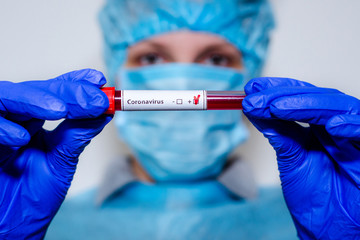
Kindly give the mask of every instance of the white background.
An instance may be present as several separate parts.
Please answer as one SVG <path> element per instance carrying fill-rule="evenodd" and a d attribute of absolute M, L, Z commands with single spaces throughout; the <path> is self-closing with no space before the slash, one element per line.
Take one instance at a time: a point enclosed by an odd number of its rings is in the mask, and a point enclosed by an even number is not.
<path fill-rule="evenodd" d="M 16 0 L 0 0 L 0 80 L 18 81 L 48 79 L 69 71 L 84 68 L 93 68 L 104 71 L 104 65 L 102 59 L 102 42 L 97 17 L 98 10 L 103 3 L 103 0 L 40 0 L 23 1 Z M 264 75 L 290 77 L 310 82 L 319 86 L 336 88 L 349 94 L 360 98 L 359 58 L 360 54 L 360 1 L 356 0 L 272 0 L 273 6 L 277 21 L 277 28 L 274 32 L 269 59 Z M 121 153 L 122 149 L 116 135 L 116 130 L 111 123 L 90 145 L 81 156 L 80 163 L 69 193 L 71 195 L 81 192 L 96 185 L 100 180 L 107 163 Z M 239 149 L 253 168 L 258 182 L 262 185 L 279 184 L 278 174 L 274 152 L 265 139 L 248 123 L 251 133 L 249 141 Z M 48 124 L 49 128 L 55 124 Z"/>

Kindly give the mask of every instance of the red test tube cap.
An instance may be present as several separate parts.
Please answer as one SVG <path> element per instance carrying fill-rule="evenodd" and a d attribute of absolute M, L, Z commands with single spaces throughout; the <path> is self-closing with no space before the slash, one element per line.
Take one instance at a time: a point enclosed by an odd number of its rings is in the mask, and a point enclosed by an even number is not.
<path fill-rule="evenodd" d="M 107 96 L 109 100 L 109 107 L 106 112 L 103 113 L 106 114 L 115 114 L 115 87 L 103 87 L 105 88 L 101 88 L 101 89 Z"/>

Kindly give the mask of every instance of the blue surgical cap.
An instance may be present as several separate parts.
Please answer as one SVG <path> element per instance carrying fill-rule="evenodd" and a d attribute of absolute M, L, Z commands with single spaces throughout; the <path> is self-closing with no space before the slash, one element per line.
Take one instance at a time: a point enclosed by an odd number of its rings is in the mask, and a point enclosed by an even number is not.
<path fill-rule="evenodd" d="M 127 54 L 127 48 L 137 42 L 153 36 L 169 32 L 183 30 L 189 30 L 218 35 L 234 45 L 242 54 L 245 67 L 249 77 L 257 77 L 261 72 L 266 55 L 269 41 L 269 32 L 273 28 L 274 24 L 272 12 L 267 0 L 107 0 L 99 16 L 101 26 L 103 31 L 105 46 L 105 61 L 108 72 L 108 77 L 110 84 L 114 82 L 114 79 L 120 67 L 124 64 Z"/>

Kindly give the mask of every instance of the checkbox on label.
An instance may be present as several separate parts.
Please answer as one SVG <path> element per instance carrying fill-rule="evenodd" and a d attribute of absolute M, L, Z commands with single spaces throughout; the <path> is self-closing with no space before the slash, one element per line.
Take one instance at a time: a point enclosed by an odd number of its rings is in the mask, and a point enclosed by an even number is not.
<path fill-rule="evenodd" d="M 183 100 L 181 99 L 177 99 L 176 102 L 176 104 L 183 104 Z"/>

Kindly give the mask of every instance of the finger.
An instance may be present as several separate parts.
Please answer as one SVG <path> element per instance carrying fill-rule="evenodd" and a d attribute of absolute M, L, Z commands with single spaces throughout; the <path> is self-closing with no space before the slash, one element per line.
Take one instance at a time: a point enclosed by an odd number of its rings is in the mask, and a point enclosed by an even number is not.
<path fill-rule="evenodd" d="M 346 173 L 349 178 L 358 186 L 360 185 L 360 166 L 359 155 L 360 143 L 358 140 L 360 139 L 359 135 L 355 135 L 359 133 L 360 121 L 359 122 L 360 116 L 352 115 L 337 115 L 330 119 L 326 126 L 315 126 L 318 128 L 322 128 L 326 129 L 326 132 L 322 131 L 316 134 L 319 140 L 333 160 L 335 160 L 337 164 L 337 168 L 342 174 Z"/>
<path fill-rule="evenodd" d="M 34 118 L 30 116 L 26 116 L 18 114 L 10 113 L 6 113 L 8 114 L 3 114 L 4 117 L 9 120 L 14 122 L 19 123 L 31 120 L 31 119 L 35 119 Z"/>
<path fill-rule="evenodd" d="M 292 87 L 290 86 L 299 87 L 314 87 L 314 85 L 301 81 L 293 79 L 287 78 L 266 77 L 262 77 L 260 78 L 256 78 L 252 79 L 246 84 L 245 89 L 246 94 L 248 95 L 262 91 L 266 89 L 277 87 Z"/>
<path fill-rule="evenodd" d="M 43 130 L 43 126 L 45 122 L 45 120 L 35 119 L 31 119 L 29 120 L 20 122 L 19 124 L 27 130 L 31 137 L 33 136 L 41 130 Z"/>
<path fill-rule="evenodd" d="M 322 147 L 312 131 L 312 126 L 306 128 L 301 126 L 294 122 L 278 120 L 260 119 L 252 118 L 250 117 L 249 119 L 259 131 L 263 133 L 276 152 L 278 168 L 279 169 L 282 188 L 285 193 L 289 196 L 289 194 L 298 194 L 299 191 L 304 191 L 303 186 L 307 184 L 309 172 L 313 171 L 313 169 L 325 169 L 329 163 L 328 159 L 322 158 L 318 158 L 317 161 L 312 161 L 308 156 L 308 149 L 319 149 L 316 151 L 322 151 Z"/>
<path fill-rule="evenodd" d="M 71 80 L 67 81 L 63 80 L 59 81 L 47 81 L 23 82 L 28 85 L 30 83 L 48 91 L 57 96 L 66 104 L 67 110 L 66 118 L 73 119 L 88 118 L 92 118 L 97 117 L 103 113 L 107 110 L 109 105 L 109 101 L 105 93 L 96 86 L 88 83 L 80 81 L 74 82 Z"/>
<path fill-rule="evenodd" d="M 45 89 L 54 94 L 64 101 L 67 105 L 68 111 L 66 118 L 74 119 L 87 118 L 92 118 L 97 117 L 103 113 L 108 109 L 109 103 L 108 99 L 105 93 L 98 88 L 107 82 L 106 80 L 101 72 L 95 70 L 87 69 L 86 70 L 76 71 L 62 75 L 54 79 L 47 81 L 34 81 L 24 82 L 25 85 L 35 85 L 40 88 Z"/>
<path fill-rule="evenodd" d="M 360 102 L 358 99 L 342 93 L 329 93 L 321 94 L 305 94 L 282 97 L 272 101 L 270 108 L 271 114 L 283 120 L 304 122 L 319 125 L 325 125 L 334 115 L 351 114 L 359 114 L 360 108 Z"/>
<path fill-rule="evenodd" d="M 274 149 L 276 151 L 279 167 L 283 172 L 291 171 L 293 167 L 297 166 L 296 161 L 302 161 L 301 157 L 304 150 L 306 144 L 307 134 L 309 133 L 309 129 L 301 126 L 293 122 L 289 122 L 280 120 L 258 119 L 250 117 L 248 118 L 257 129 L 267 138 Z"/>
<path fill-rule="evenodd" d="M 264 90 L 260 92 L 249 95 L 243 100 L 242 104 L 244 113 L 248 114 L 250 116 L 258 118 L 265 118 L 272 119 L 273 117 L 270 108 L 274 101 L 278 99 L 282 99 L 285 101 L 292 96 L 298 95 L 300 99 L 303 95 L 308 94 L 320 95 L 322 94 L 337 93 L 344 95 L 337 90 L 333 89 L 312 87 L 290 86 L 292 87 L 278 87 Z M 294 104 L 294 108 L 297 108 L 296 104 Z"/>
<path fill-rule="evenodd" d="M 53 131 L 48 133 L 46 136 L 46 140 L 48 144 L 48 151 L 49 161 L 51 161 L 52 165 L 61 176 L 71 178 L 75 171 L 75 169 L 79 156 L 84 149 L 97 134 L 99 134 L 106 124 L 110 122 L 112 118 L 111 116 L 102 116 L 95 119 L 65 120 Z"/>
<path fill-rule="evenodd" d="M 328 121 L 326 125 L 326 129 L 332 136 L 345 138 L 349 139 L 360 140 L 360 116 L 358 115 L 353 115 L 345 114 L 343 115 L 337 115 L 333 117 Z"/>
<path fill-rule="evenodd" d="M 85 82 L 98 87 L 99 88 L 106 84 L 106 79 L 103 74 L 102 72 L 92 69 L 85 69 L 81 70 L 78 70 L 66 73 L 59 76 L 55 78 L 44 81 L 27 81 L 22 83 L 28 85 L 33 85 L 35 82 L 37 86 L 42 87 L 52 86 L 51 83 L 58 82 L 80 82 L 84 83 Z M 57 86 L 56 83 L 55 86 Z"/>
<path fill-rule="evenodd" d="M 73 71 L 62 75 L 54 79 L 55 80 L 69 81 L 69 80 L 74 82 L 81 81 L 85 81 L 94 85 L 98 87 L 101 87 L 106 84 L 106 79 L 103 74 L 102 72 L 92 69 L 83 69 L 81 70 Z"/>
<path fill-rule="evenodd" d="M 1 81 L 0 84 L 0 112 L 3 116 L 11 113 L 25 116 L 31 118 L 37 118 L 47 120 L 55 120 L 60 119 L 66 116 L 67 112 L 66 104 L 54 94 L 43 89 L 37 87 L 31 86 L 25 86 L 20 83 L 16 83 Z"/>
<path fill-rule="evenodd" d="M 30 140 L 30 133 L 23 127 L 15 123 L 1 117 L 0 118 L 0 144 L 3 145 L 17 147 L 26 145 Z"/>

